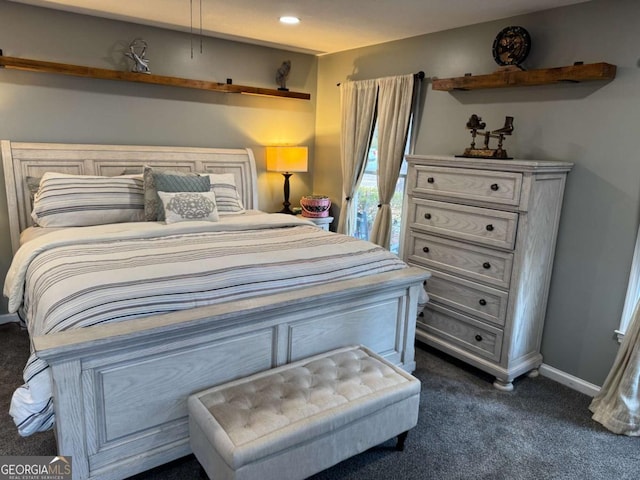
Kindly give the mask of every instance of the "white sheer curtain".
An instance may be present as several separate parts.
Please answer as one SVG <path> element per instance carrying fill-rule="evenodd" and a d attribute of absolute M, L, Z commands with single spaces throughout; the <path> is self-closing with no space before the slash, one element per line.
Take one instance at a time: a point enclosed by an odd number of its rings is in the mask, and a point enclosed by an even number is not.
<path fill-rule="evenodd" d="M 621 321 L 619 329 L 617 333 L 622 336 L 626 331 L 632 320 L 635 308 L 637 303 L 640 299 L 640 227 L 637 236 L 628 285 L 623 311 L 621 317 Z"/>
<path fill-rule="evenodd" d="M 414 81 L 414 74 L 401 76 L 382 78 L 378 80 L 379 89 L 378 98 L 378 189 L 380 205 L 370 235 L 370 241 L 388 249 L 390 245 L 392 214 L 390 202 L 395 190 L 404 156 L 412 105 Z"/>
<path fill-rule="evenodd" d="M 602 424 L 612 432 L 632 436 L 640 436 L 640 302 L 637 302 L 631 321 L 628 327 L 613 365 L 600 391 L 594 398 L 589 407 L 593 414 L 592 418 Z"/>
<path fill-rule="evenodd" d="M 343 184 L 343 201 L 337 231 L 349 235 L 353 235 L 355 231 L 356 219 L 356 204 L 353 198 L 363 177 L 375 117 L 377 93 L 378 87 L 376 80 L 366 80 L 362 81 L 346 82 L 340 85 L 341 103 L 341 140 L 340 147 Z"/>

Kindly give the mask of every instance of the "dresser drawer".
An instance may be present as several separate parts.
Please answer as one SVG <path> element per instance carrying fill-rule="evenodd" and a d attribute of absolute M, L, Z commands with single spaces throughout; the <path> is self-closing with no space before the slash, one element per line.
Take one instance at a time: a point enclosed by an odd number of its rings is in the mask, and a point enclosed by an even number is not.
<path fill-rule="evenodd" d="M 407 261 L 418 264 L 419 266 L 435 268 L 474 280 L 505 288 L 509 288 L 513 261 L 513 254 L 499 251 L 466 243 L 411 231 L 407 240 L 407 249 L 403 254 Z"/>
<path fill-rule="evenodd" d="M 447 309 L 435 304 L 428 304 L 423 316 L 418 319 L 417 328 L 458 346 L 470 352 L 484 357 L 496 362 L 500 362 L 503 334 L 501 330 L 482 323 L 464 315 Z"/>
<path fill-rule="evenodd" d="M 516 213 L 421 199 L 414 199 L 409 216 L 411 228 L 422 231 L 440 234 L 459 239 L 475 242 L 486 245 L 510 249 L 514 249 L 518 217 Z"/>
<path fill-rule="evenodd" d="M 508 293 L 497 289 L 476 283 L 438 271 L 432 270 L 432 277 L 428 280 L 426 289 L 431 302 L 438 303 L 500 326 L 504 326 L 506 316 L 508 297 Z"/>
<path fill-rule="evenodd" d="M 515 206 L 519 205 L 522 186 L 522 174 L 513 172 L 498 172 L 494 171 L 426 166 L 416 166 L 414 180 L 414 184 L 409 186 L 410 192 L 414 194 L 435 195 Z"/>

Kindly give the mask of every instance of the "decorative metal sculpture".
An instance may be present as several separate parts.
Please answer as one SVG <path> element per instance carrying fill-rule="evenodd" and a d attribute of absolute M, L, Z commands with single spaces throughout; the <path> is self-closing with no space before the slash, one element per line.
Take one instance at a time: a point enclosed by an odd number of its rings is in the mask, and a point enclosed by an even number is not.
<path fill-rule="evenodd" d="M 149 74 L 151 73 L 148 64 L 149 64 L 149 60 L 145 58 L 147 46 L 147 42 L 142 39 L 138 38 L 133 40 L 129 46 L 129 52 L 123 54 L 134 61 L 134 64 L 132 68 L 132 72 Z"/>
<path fill-rule="evenodd" d="M 276 75 L 276 82 L 281 86 L 277 89 L 282 91 L 286 91 L 290 90 L 286 87 L 286 83 L 291 67 L 291 61 L 286 59 L 278 69 Z"/>
<path fill-rule="evenodd" d="M 486 124 L 479 115 L 473 114 L 465 126 L 471 131 L 472 141 L 470 147 L 465 149 L 464 154 L 457 156 L 461 157 L 490 158 L 507 159 L 511 159 L 503 148 L 504 137 L 512 134 L 514 129 L 513 124 L 514 117 L 508 116 L 505 117 L 505 123 L 503 127 L 499 129 L 491 131 L 480 131 L 486 127 Z M 484 136 L 484 148 L 476 148 L 475 140 L 477 135 Z M 498 145 L 496 149 L 489 148 L 489 142 L 491 138 L 498 139 Z"/>

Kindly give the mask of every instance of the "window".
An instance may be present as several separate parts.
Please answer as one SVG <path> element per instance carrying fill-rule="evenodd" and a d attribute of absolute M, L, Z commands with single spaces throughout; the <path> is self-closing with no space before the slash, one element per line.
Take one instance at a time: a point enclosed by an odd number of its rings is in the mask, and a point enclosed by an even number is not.
<path fill-rule="evenodd" d="M 378 210 L 379 199 L 377 185 L 378 130 L 376 125 L 369 150 L 364 176 L 356 193 L 357 215 L 355 237 L 367 240 L 369 239 L 374 220 Z M 398 255 L 399 249 L 404 191 L 407 168 L 406 161 L 403 161 L 393 197 L 390 204 L 392 212 L 392 224 L 390 246 L 390 251 Z"/>

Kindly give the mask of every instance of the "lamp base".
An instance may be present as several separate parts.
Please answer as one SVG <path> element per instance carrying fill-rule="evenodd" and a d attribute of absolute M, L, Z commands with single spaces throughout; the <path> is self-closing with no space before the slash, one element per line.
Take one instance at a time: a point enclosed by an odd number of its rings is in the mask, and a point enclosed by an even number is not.
<path fill-rule="evenodd" d="M 284 196 L 283 209 L 277 213 L 281 213 L 294 215 L 294 212 L 289 208 L 291 204 L 289 201 L 290 191 L 290 184 L 289 180 L 292 174 L 288 172 L 283 172 L 284 182 Z"/>
<path fill-rule="evenodd" d="M 294 212 L 290 209 L 288 205 L 281 210 L 277 213 L 281 213 L 286 214 L 295 215 L 295 212 Z"/>

